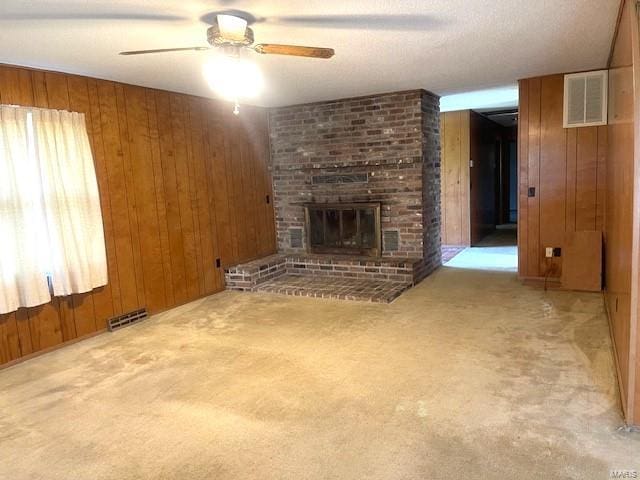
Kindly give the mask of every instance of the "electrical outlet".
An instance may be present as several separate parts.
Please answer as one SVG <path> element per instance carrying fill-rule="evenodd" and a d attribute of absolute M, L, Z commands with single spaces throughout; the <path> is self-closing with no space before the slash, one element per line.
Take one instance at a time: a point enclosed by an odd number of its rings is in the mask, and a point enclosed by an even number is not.
<path fill-rule="evenodd" d="M 546 258 L 550 258 L 553 257 L 553 250 L 555 250 L 551 247 L 546 247 L 545 252 L 545 256 Z"/>

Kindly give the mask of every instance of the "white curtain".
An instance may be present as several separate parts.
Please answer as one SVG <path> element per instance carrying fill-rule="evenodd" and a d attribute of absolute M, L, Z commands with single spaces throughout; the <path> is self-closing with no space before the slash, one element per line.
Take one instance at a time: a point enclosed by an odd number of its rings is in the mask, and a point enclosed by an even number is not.
<path fill-rule="evenodd" d="M 31 306 L 47 303 L 50 299 L 49 287 L 42 266 L 48 262 L 45 225 L 43 217 L 41 192 L 37 180 L 39 176 L 38 164 L 30 137 L 27 110 L 13 107 L 0 106 L 0 314 L 16 310 L 19 306 Z"/>
<path fill-rule="evenodd" d="M 53 295 L 60 296 L 86 292 L 107 283 L 107 267 L 103 229 L 96 176 L 83 114 L 62 111 L 13 107 L 2 107 L 3 119 L 1 126 L 5 143 L 0 148 L 0 178 L 11 178 L 10 182 L 3 181 L 0 226 L 3 230 L 2 241 L 13 248 L 0 250 L 0 268 L 2 283 L 0 287 L 0 314 L 20 308 L 50 302 L 48 277 Z M 4 121 L 5 116 L 16 121 Z M 12 150 L 5 145 L 16 145 Z"/>

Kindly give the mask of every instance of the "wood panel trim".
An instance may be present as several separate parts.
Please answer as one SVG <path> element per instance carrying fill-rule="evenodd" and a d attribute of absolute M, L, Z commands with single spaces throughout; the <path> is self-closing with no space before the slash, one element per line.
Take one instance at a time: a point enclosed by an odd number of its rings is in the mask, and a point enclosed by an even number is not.
<path fill-rule="evenodd" d="M 637 377 L 640 373 L 640 360 L 638 353 L 640 340 L 638 327 L 640 286 L 640 31 L 640 20 L 638 3 L 634 1 L 630 20 L 631 24 L 631 36 L 633 71 L 633 101 L 634 105 L 633 126 L 634 144 L 633 167 L 633 210 L 632 241 L 631 284 L 630 311 L 631 315 L 629 332 L 630 336 L 629 352 L 628 409 L 628 417 L 630 421 L 640 424 L 640 414 L 636 414 L 639 407 L 636 403 L 640 401 L 640 392 L 637 385 Z"/>
<path fill-rule="evenodd" d="M 445 204 L 447 186 L 446 183 L 446 172 L 445 144 L 445 139 L 447 138 L 446 117 L 446 113 L 440 113 L 441 155 L 441 190 L 440 194 L 441 198 L 441 244 L 448 244 L 447 229 L 447 221 L 448 209 Z"/>
<path fill-rule="evenodd" d="M 518 172 L 518 220 L 517 225 L 518 247 L 518 274 L 521 279 L 528 275 L 528 211 L 527 205 L 529 180 L 528 177 L 528 161 L 524 162 L 528 157 L 528 127 L 529 105 L 529 80 L 519 80 L 519 110 L 518 133 L 518 160 L 517 164 Z"/>
<path fill-rule="evenodd" d="M 540 171 L 539 167 L 540 159 L 540 146 L 541 82 L 540 78 L 529 79 L 528 126 L 527 136 L 528 140 L 528 154 L 527 159 L 528 187 L 535 187 L 536 194 L 532 197 L 527 197 L 527 234 L 529 249 L 526 253 L 528 268 L 527 276 L 537 277 L 541 275 L 539 269 L 540 261 Z"/>
<path fill-rule="evenodd" d="M 99 335 L 108 332 L 107 328 L 102 328 L 97 330 L 75 338 L 70 339 L 70 340 L 53 345 L 40 350 L 25 354 L 5 363 L 0 363 L 0 371 L 4 369 L 9 368 L 21 363 L 57 350 L 59 349 Z"/>
<path fill-rule="evenodd" d="M 610 45 L 609 53 L 607 63 L 607 68 L 611 68 L 611 64 L 613 59 L 614 51 L 619 31 L 623 16 L 624 9 L 626 0 L 619 0 L 619 4 L 618 9 L 615 26 L 613 34 Z"/>
<path fill-rule="evenodd" d="M 470 110 L 465 110 L 440 113 L 440 118 L 442 143 L 441 176 L 441 235 L 443 244 L 470 246 L 470 192 L 469 188 L 470 174 L 469 162 L 470 158 Z"/>
<path fill-rule="evenodd" d="M 615 340 L 615 334 L 612 315 L 609 308 L 609 304 L 606 297 L 606 291 L 603 291 L 602 294 L 610 337 L 611 338 L 612 352 L 614 359 L 618 389 L 619 398 L 623 412 L 623 417 L 628 418 L 629 413 L 627 409 L 628 396 L 624 384 L 622 380 L 623 376 L 620 364 L 618 349 Z"/>
<path fill-rule="evenodd" d="M 461 173 L 460 180 L 462 192 L 462 196 L 461 207 L 462 211 L 461 218 L 461 245 L 466 246 L 471 245 L 471 195 L 470 172 L 471 150 L 471 111 L 467 110 L 461 114 L 461 135 L 460 142 L 461 148 L 460 152 L 461 158 Z"/>

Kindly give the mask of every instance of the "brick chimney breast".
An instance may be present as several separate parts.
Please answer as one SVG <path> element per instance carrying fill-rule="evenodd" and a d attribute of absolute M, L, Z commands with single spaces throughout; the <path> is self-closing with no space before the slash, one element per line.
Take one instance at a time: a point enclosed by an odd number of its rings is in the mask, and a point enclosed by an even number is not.
<path fill-rule="evenodd" d="M 440 158 L 439 97 L 424 90 L 414 90 L 270 109 L 271 169 L 273 176 L 278 248 L 280 253 L 305 253 L 306 241 L 304 204 L 315 202 L 335 203 L 380 202 L 382 227 L 386 241 L 382 242 L 382 256 L 418 258 L 423 260 L 423 272 L 425 276 L 440 265 Z M 291 229 L 303 229 L 303 246 L 291 241 Z"/>

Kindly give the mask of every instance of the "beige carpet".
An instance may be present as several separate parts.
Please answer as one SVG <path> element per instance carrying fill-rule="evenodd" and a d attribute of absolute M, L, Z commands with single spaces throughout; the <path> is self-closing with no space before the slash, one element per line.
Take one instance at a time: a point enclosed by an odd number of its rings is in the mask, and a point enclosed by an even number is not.
<path fill-rule="evenodd" d="M 616 431 L 621 422 L 607 326 L 600 295 L 545 292 L 520 285 L 512 272 L 476 271 L 445 267 L 390 305 L 299 298 L 269 294 L 224 293 L 182 307 L 113 334 L 105 334 L 0 372 L 0 479 L 118 479 L 296 479 L 608 479 L 610 469 L 640 469 L 640 435 Z"/>

